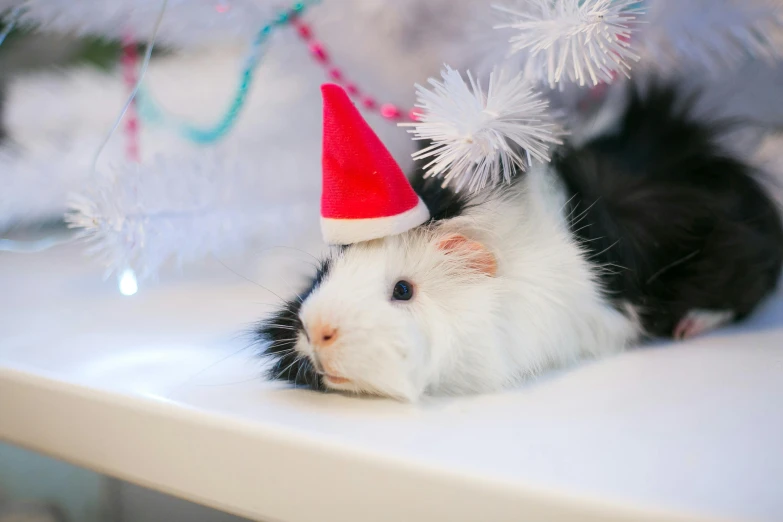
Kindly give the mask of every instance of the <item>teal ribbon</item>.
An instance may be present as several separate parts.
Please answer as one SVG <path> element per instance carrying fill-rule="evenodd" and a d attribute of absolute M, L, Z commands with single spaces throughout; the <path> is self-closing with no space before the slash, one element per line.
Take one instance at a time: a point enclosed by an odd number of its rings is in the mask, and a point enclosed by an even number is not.
<path fill-rule="evenodd" d="M 254 74 L 263 56 L 266 44 L 274 29 L 283 26 L 288 25 L 292 17 L 301 15 L 308 5 L 316 3 L 320 0 L 310 0 L 296 3 L 291 10 L 283 13 L 273 21 L 264 25 L 257 33 L 252 43 L 244 64 L 236 90 L 229 106 L 218 122 L 211 126 L 203 128 L 195 126 L 186 122 L 179 121 L 165 114 L 164 110 L 157 105 L 150 94 L 146 89 L 141 89 L 137 96 L 137 108 L 139 117 L 151 124 L 164 124 L 174 126 L 182 137 L 198 144 L 204 145 L 217 142 L 227 135 L 235 125 L 239 115 L 246 102 L 248 93 L 253 84 Z"/>

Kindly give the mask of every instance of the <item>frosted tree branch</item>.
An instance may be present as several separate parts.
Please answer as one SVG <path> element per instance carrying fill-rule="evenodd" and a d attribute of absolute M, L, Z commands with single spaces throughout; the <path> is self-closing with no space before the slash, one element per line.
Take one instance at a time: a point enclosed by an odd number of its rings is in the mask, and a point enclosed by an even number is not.
<path fill-rule="evenodd" d="M 129 33 L 142 39 L 147 37 L 161 8 L 162 0 L 0 0 L 0 15 L 5 11 L 20 6 L 24 9 L 19 24 L 50 32 L 104 37 L 118 40 Z M 182 47 L 202 46 L 208 42 L 218 42 L 239 37 L 245 39 L 251 38 L 263 23 L 267 22 L 288 5 L 268 0 L 231 0 L 224 4 L 230 8 L 224 10 L 220 9 L 218 0 L 171 1 L 162 24 L 159 39 L 161 44 Z"/>
<path fill-rule="evenodd" d="M 256 173 L 237 164 L 227 165 L 214 153 L 183 159 L 160 159 L 148 165 L 126 164 L 108 176 L 104 176 L 83 193 L 74 195 L 66 219 L 71 227 L 80 229 L 77 235 L 91 243 L 89 252 L 97 256 L 109 273 L 132 269 L 143 278 L 153 276 L 168 261 L 183 263 L 214 254 L 237 253 L 261 234 L 267 239 L 286 238 L 285 230 L 300 229 L 306 210 L 302 205 L 253 200 L 246 196 Z"/>
<path fill-rule="evenodd" d="M 528 75 L 543 81 L 553 87 L 565 77 L 571 81 L 583 86 L 588 82 L 595 86 L 601 81 L 610 82 L 617 73 L 628 76 L 630 62 L 639 60 L 639 56 L 632 51 L 629 41 L 633 28 L 638 22 L 638 16 L 643 12 L 638 6 L 639 0 L 526 0 L 511 7 L 500 5 L 494 7 L 507 15 L 511 21 L 495 27 L 514 29 L 518 33 L 510 38 L 511 52 L 527 52 L 527 66 Z"/>
<path fill-rule="evenodd" d="M 686 2 L 663 2 L 659 0 L 650 4 L 650 24 L 640 33 L 640 48 L 645 60 L 659 69 L 683 69 L 697 67 L 714 72 L 733 67 L 751 58 L 777 60 L 783 57 L 783 0 L 690 0 Z"/>

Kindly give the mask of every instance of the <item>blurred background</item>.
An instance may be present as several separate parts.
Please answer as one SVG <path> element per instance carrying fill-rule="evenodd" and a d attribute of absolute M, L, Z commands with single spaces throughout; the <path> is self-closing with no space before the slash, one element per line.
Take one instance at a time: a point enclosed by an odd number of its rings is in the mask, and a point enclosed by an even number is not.
<path fill-rule="evenodd" d="M 176 522 L 242 522 L 244 519 L 182 500 L 132 484 L 108 477 L 28 451 L 0 444 L 0 521 L 5 522 Z"/>
<path fill-rule="evenodd" d="M 610 82 L 580 84 L 566 74 L 553 84 L 530 42 L 541 45 L 540 35 L 518 24 L 525 16 L 505 13 L 480 0 L 331 0 L 288 3 L 269 0 L 196 0 L 192 2 L 145 0 L 63 3 L 52 0 L 0 1 L 7 36 L 0 49 L 0 239 L 53 238 L 49 231 L 35 232 L 42 224 L 61 225 L 64 214 L 102 251 L 98 261 L 115 276 L 130 268 L 139 279 L 155 278 L 165 265 L 199 262 L 213 252 L 243 254 L 251 245 L 301 241 L 316 222 L 320 171 L 320 83 L 331 80 L 350 87 L 372 126 L 407 170 L 415 144 L 397 123 L 408 120 L 416 98 L 414 83 L 425 84 L 447 65 L 485 80 L 492 67 L 521 72 L 552 101 L 552 109 L 568 132 L 578 135 L 594 125 L 594 115 L 618 104 L 625 79 L 620 70 L 611 70 Z M 627 59 L 635 82 L 656 75 L 703 92 L 690 109 L 704 116 L 733 118 L 743 122 L 727 144 L 745 157 L 768 156 L 776 147 L 759 148 L 783 125 L 783 106 L 778 99 L 783 76 L 778 60 L 783 39 L 783 11 L 778 0 L 669 2 L 617 0 L 509 0 L 502 6 L 520 14 L 541 5 L 597 5 L 635 14 L 627 25 L 633 59 Z M 34 249 L 48 245 L 4 242 L 3 250 Z M 133 102 L 123 114 L 124 105 L 140 76 L 145 76 Z M 150 67 L 143 67 L 144 51 L 155 33 Z M 574 16 L 563 17 L 561 31 L 569 32 Z M 520 51 L 519 38 L 529 38 L 528 46 Z M 533 10 L 534 17 L 556 16 Z M 282 218 L 287 226 L 272 226 Z"/>
<path fill-rule="evenodd" d="M 354 88 L 368 120 L 404 168 L 411 169 L 414 143 L 397 122 L 408 120 L 416 95 L 413 85 L 438 76 L 445 63 L 460 70 L 471 69 L 482 80 L 496 64 L 520 72 L 526 68 L 525 53 L 513 53 L 508 43 L 516 28 L 493 29 L 505 20 L 483 0 L 330 0 L 290 3 L 262 0 L 134 0 L 26 1 L 0 0 L 4 40 L 0 45 L 0 255 L 22 255 L 74 239 L 65 216 L 97 244 L 102 255 L 83 258 L 117 279 L 121 293 L 135 293 L 136 283 L 152 285 L 215 254 L 247 259 L 246 252 L 268 244 L 314 244 L 317 237 L 321 133 L 319 84 L 330 79 Z M 783 8 L 780 2 L 684 1 L 643 2 L 647 26 L 636 26 L 631 42 L 642 59 L 631 68 L 634 80 L 660 76 L 702 93 L 691 109 L 705 117 L 730 117 L 742 122 L 726 146 L 783 177 L 781 130 L 783 126 L 783 69 L 778 58 L 783 49 Z M 8 446 L 0 446 L 0 522 L 31 520 L 190 520 L 238 520 Z M 572 134 L 591 132 L 599 114 L 619 103 L 624 81 L 620 75 L 610 84 L 579 86 L 572 83 L 541 87 Z M 159 14 L 163 14 L 148 68 L 142 66 Z M 140 76 L 141 89 L 122 120 L 116 123 Z M 500 2 L 523 10 L 531 2 Z"/>

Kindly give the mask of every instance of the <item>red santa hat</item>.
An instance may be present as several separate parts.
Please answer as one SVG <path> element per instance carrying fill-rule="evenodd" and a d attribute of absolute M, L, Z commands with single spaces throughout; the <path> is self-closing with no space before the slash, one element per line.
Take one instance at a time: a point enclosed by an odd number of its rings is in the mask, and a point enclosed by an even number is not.
<path fill-rule="evenodd" d="M 322 89 L 324 111 L 323 118 L 323 152 L 322 158 L 323 180 L 321 207 L 321 224 L 324 240 L 330 244 L 343 245 L 365 241 L 402 233 L 426 222 L 430 217 L 427 207 L 414 191 L 401 169 L 384 145 L 363 118 L 346 93 L 339 85 L 325 84 Z"/>

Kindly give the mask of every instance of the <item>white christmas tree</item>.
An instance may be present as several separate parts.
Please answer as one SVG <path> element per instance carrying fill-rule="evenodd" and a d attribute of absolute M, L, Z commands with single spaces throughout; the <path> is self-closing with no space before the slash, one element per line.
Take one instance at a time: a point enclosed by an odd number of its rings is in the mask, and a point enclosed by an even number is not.
<path fill-rule="evenodd" d="M 448 56 L 471 56 L 476 19 L 493 20 L 479 37 L 492 43 L 485 53 L 497 67 L 491 78 L 469 72 L 477 63 L 456 62 L 426 88 L 418 87 L 418 112 L 409 124 L 412 137 L 433 142 L 415 155 L 428 173 L 459 189 L 475 190 L 507 181 L 514 167 L 524 170 L 530 161 L 546 161 L 562 135 L 547 107 L 546 92 L 570 84 L 589 88 L 634 74 L 634 69 L 691 70 L 695 65 L 715 72 L 752 59 L 776 60 L 783 52 L 783 0 L 644 0 L 500 0 L 494 5 L 481 0 L 358 0 L 280 3 L 260 0 L 108 0 L 104 2 L 64 2 L 60 0 L 0 0 L 6 32 L 15 26 L 37 31 L 96 36 L 147 45 L 146 59 L 154 45 L 187 52 L 162 57 L 147 68 L 144 54 L 132 63 L 124 62 L 108 75 L 81 68 L 65 77 L 48 73 L 13 80 L 4 114 L 13 138 L 0 149 L 0 225 L 69 208 L 68 219 L 93 245 L 110 272 L 132 269 L 150 277 L 169 259 L 189 261 L 211 253 L 243 248 L 259 235 L 278 240 L 281 220 L 287 233 L 305 225 L 302 212 L 317 204 L 319 135 L 317 85 L 325 78 L 345 84 L 397 156 L 414 149 L 405 131 L 383 123 L 405 121 L 415 94 L 412 84 L 423 81 Z M 121 116 L 126 108 L 138 112 L 141 126 Z M 133 160 L 132 148 L 141 148 L 140 164 Z M 311 34 L 313 28 L 326 31 L 323 40 Z M 246 49 L 226 54 L 230 44 Z"/>

